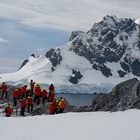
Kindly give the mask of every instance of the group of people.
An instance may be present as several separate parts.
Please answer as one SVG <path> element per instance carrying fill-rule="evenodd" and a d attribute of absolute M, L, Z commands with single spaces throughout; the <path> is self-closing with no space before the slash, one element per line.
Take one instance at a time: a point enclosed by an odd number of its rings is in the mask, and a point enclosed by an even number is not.
<path fill-rule="evenodd" d="M 63 113 L 63 112 L 65 108 L 65 102 L 63 98 L 61 97 L 57 99 L 55 99 L 54 85 L 52 83 L 49 87 L 49 94 L 46 89 L 41 89 L 41 87 L 38 83 L 37 85 L 32 79 L 30 82 L 30 89 L 27 89 L 27 85 L 24 85 L 20 88 L 15 88 L 12 94 L 13 98 L 13 106 L 16 108 L 19 102 L 20 104 L 21 111 L 20 112 L 21 116 L 25 116 L 25 111 L 27 108 L 27 112 L 30 113 L 33 111 L 33 107 L 35 104 L 38 105 L 42 103 L 45 107 L 45 105 L 48 101 L 49 105 L 49 113 L 52 114 Z M 5 94 L 5 98 L 8 98 L 7 86 L 5 82 L 3 82 L 1 86 L 1 99 L 3 100 Z M 8 103 L 5 109 L 5 115 L 8 117 L 10 117 L 13 111 L 10 105 L 10 103 Z"/>

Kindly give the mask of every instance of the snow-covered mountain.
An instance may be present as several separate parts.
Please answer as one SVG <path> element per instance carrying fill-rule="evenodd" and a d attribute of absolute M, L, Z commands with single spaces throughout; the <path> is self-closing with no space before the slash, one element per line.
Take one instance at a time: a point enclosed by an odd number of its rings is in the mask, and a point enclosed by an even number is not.
<path fill-rule="evenodd" d="M 133 20 L 129 18 L 124 18 L 119 19 L 115 16 L 110 16 L 106 15 L 99 23 L 95 23 L 91 29 L 87 32 L 77 31 L 73 31 L 66 46 L 49 50 L 45 53 L 47 54 L 37 57 L 33 55 L 26 59 L 18 71 L 14 73 L 0 75 L 0 82 L 5 81 L 17 83 L 20 83 L 28 81 L 32 79 L 39 83 L 46 84 L 55 83 L 58 92 L 69 92 L 84 93 L 105 92 L 109 92 L 114 85 L 131 78 L 136 77 L 139 79 L 140 73 L 140 25 L 138 24 L 138 20 Z"/>

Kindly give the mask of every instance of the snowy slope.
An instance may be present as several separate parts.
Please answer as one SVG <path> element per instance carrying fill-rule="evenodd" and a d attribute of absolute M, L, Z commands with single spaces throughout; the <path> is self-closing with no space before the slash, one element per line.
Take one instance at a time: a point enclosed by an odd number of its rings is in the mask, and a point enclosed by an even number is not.
<path fill-rule="evenodd" d="M 63 58 L 62 62 L 57 66 L 55 71 L 52 72 L 51 69 L 52 65 L 49 59 L 44 56 L 39 56 L 41 57 L 37 58 L 31 56 L 29 57 L 29 61 L 23 68 L 18 71 L 14 73 L 12 73 L 0 75 L 0 82 L 5 81 L 10 83 L 19 84 L 25 83 L 30 81 L 30 79 L 34 79 L 37 83 L 48 84 L 54 83 L 56 87 L 56 91 L 62 93 L 60 92 L 67 93 L 86 93 L 103 92 L 107 92 L 111 91 L 112 87 L 122 81 L 129 79 L 133 77 L 133 75 L 126 75 L 125 78 L 120 78 L 119 76 L 115 75 L 116 71 L 115 67 L 116 68 L 119 64 L 113 63 L 109 65 L 109 62 L 108 65 L 114 68 L 114 76 L 113 76 L 109 78 L 105 77 L 101 72 L 93 69 L 92 66 L 88 60 L 83 57 L 76 55 L 73 51 L 69 51 L 69 44 L 67 44 L 68 46 L 63 48 L 61 48 L 61 54 Z M 70 76 L 73 76 L 72 72 L 73 68 L 75 70 L 79 70 L 83 76 L 79 81 L 78 85 L 73 85 L 69 80 Z"/>
<path fill-rule="evenodd" d="M 2 140 L 16 140 L 14 139 L 23 140 L 31 140 L 29 139 L 36 140 L 47 140 L 45 139 L 52 140 L 60 139 L 63 140 L 117 140 L 139 140 L 140 138 L 140 120 L 139 122 L 140 115 L 140 111 L 138 110 L 128 110 L 130 111 L 111 113 L 106 112 L 86 113 L 70 113 L 52 116 L 50 115 L 45 116 L 45 115 L 40 116 L 21 118 L 23 117 L 15 118 L 7 118 L 1 117 L 0 120 L 1 127 L 0 128 L 0 135 Z"/>

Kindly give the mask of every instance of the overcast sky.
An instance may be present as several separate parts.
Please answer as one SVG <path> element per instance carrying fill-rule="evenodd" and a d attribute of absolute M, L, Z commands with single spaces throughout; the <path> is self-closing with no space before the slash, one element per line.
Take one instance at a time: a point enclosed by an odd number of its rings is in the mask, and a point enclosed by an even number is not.
<path fill-rule="evenodd" d="M 33 53 L 38 53 L 42 50 L 45 51 L 52 47 L 56 47 L 60 45 L 64 45 L 68 40 L 71 31 L 76 30 L 80 30 L 87 31 L 91 28 L 94 23 L 99 21 L 106 15 L 115 15 L 120 18 L 121 17 L 140 18 L 140 0 L 76 0 L 17 0 L 0 0 L 0 73 L 3 72 L 15 71 L 19 66 L 23 60 Z"/>

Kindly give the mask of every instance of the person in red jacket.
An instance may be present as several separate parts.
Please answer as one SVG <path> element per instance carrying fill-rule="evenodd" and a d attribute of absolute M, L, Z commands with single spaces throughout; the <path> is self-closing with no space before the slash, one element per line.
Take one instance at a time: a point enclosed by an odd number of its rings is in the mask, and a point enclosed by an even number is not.
<path fill-rule="evenodd" d="M 26 88 L 28 87 L 25 85 L 21 87 L 21 97 L 22 99 L 25 98 L 27 92 Z"/>
<path fill-rule="evenodd" d="M 55 103 L 54 102 L 50 102 L 49 111 L 50 114 L 55 114 Z"/>
<path fill-rule="evenodd" d="M 15 89 L 13 93 L 13 103 L 15 107 L 17 105 L 17 101 L 19 94 L 19 93 L 18 89 Z"/>
<path fill-rule="evenodd" d="M 52 83 L 49 87 L 49 96 L 50 98 L 50 93 L 53 92 L 54 92 L 54 85 Z"/>
<path fill-rule="evenodd" d="M 40 104 L 40 99 L 41 93 L 41 89 L 39 84 L 37 84 L 35 88 L 35 95 L 34 102 L 35 104 L 37 99 L 37 104 Z"/>
<path fill-rule="evenodd" d="M 26 99 L 24 97 L 21 101 L 21 106 L 20 104 L 21 108 L 21 116 L 25 116 L 24 111 L 25 113 L 26 103 Z"/>
<path fill-rule="evenodd" d="M 7 98 L 7 86 L 5 82 L 3 82 L 1 87 L 2 91 L 2 98 L 1 96 L 2 100 L 5 93 L 5 98 Z"/>
<path fill-rule="evenodd" d="M 34 83 L 32 79 L 30 82 L 30 92 L 32 96 L 34 93 L 35 81 Z"/>
<path fill-rule="evenodd" d="M 32 112 L 33 110 L 33 103 L 31 95 L 30 97 L 29 95 L 27 99 L 28 103 L 28 113 Z"/>
<path fill-rule="evenodd" d="M 5 109 L 5 115 L 6 117 L 10 117 L 13 111 L 10 106 L 10 105 L 9 103 Z"/>
<path fill-rule="evenodd" d="M 57 115 L 60 108 L 59 105 L 59 101 L 57 100 L 55 100 L 55 112 Z"/>
<path fill-rule="evenodd" d="M 55 98 L 55 93 L 52 91 L 50 94 L 50 96 L 49 101 L 53 101 Z"/>
<path fill-rule="evenodd" d="M 42 92 L 42 96 L 43 100 L 41 101 L 43 101 L 43 105 L 45 105 L 45 101 L 47 98 L 47 94 L 48 94 L 46 90 L 44 89 Z"/>
<path fill-rule="evenodd" d="M 21 94 L 21 90 L 22 89 L 18 88 L 18 100 L 20 100 Z"/>

